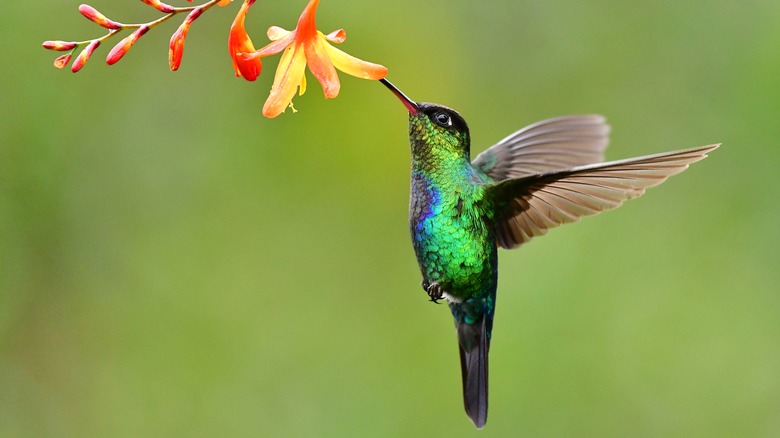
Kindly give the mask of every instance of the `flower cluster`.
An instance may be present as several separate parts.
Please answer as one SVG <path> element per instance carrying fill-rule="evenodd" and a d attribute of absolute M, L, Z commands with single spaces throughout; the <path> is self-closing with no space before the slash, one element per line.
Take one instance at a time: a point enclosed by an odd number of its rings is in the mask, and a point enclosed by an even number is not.
<path fill-rule="evenodd" d="M 346 33 L 342 28 L 325 35 L 317 29 L 315 18 L 319 0 L 310 0 L 301 14 L 295 29 L 290 32 L 274 25 L 268 29 L 267 36 L 272 42 L 256 50 L 245 28 L 245 20 L 249 10 L 256 0 L 244 0 L 229 32 L 228 47 L 236 76 L 252 81 L 256 80 L 262 70 L 262 58 L 282 52 L 270 94 L 263 108 L 263 115 L 270 118 L 278 116 L 288 107 L 292 107 L 292 99 L 297 91 L 302 96 L 306 89 L 306 65 L 322 87 L 326 98 L 336 98 L 340 89 L 340 82 L 336 70 L 364 79 L 379 80 L 386 76 L 388 68 L 358 59 L 332 46 L 346 41 Z M 126 24 L 110 19 L 91 6 L 83 4 L 79 8 L 80 14 L 108 31 L 103 37 L 82 41 L 47 41 L 42 44 L 44 48 L 67 53 L 55 58 L 54 65 L 58 68 L 64 68 L 69 64 L 76 50 L 81 49 L 70 69 L 74 72 L 79 72 L 101 44 L 124 30 L 133 31 L 112 48 L 106 58 L 107 64 L 111 65 L 119 61 L 139 39 L 151 29 L 178 14 L 187 13 L 183 22 L 171 37 L 169 49 L 169 67 L 174 71 L 180 67 L 187 34 L 193 22 L 214 5 L 227 6 L 233 0 L 210 0 L 198 6 L 176 7 L 154 0 L 140 0 L 165 15 L 157 19 L 143 24 Z"/>
<path fill-rule="evenodd" d="M 151 29 L 178 14 L 188 13 L 187 17 L 171 40 L 170 65 L 172 70 L 176 70 L 180 63 L 186 34 L 193 21 L 205 11 L 215 5 L 226 6 L 233 0 L 211 0 L 201 5 L 188 7 L 174 7 L 156 0 L 141 0 L 146 4 L 163 13 L 163 16 L 153 21 L 141 24 L 125 24 L 108 18 L 93 7 L 85 4 L 79 5 L 79 11 L 85 18 L 108 30 L 106 34 L 98 38 L 77 42 L 55 41 L 47 41 L 43 43 L 43 47 L 52 50 L 69 52 L 56 58 L 53 65 L 58 68 L 63 68 L 67 66 L 76 50 L 83 47 L 70 68 L 75 73 L 81 70 L 97 48 L 103 43 L 124 30 L 134 30 L 131 34 L 115 45 L 110 51 L 106 59 L 106 63 L 111 65 L 119 61 L 139 39 Z"/>

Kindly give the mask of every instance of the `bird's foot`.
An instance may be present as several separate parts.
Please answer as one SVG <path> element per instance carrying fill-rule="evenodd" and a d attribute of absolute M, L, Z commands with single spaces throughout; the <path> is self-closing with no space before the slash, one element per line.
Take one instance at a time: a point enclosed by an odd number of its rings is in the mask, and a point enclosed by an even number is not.
<path fill-rule="evenodd" d="M 423 288 L 430 297 L 430 301 L 439 304 L 438 301 L 442 299 L 445 292 L 443 288 L 438 282 L 428 283 L 423 280 L 422 285 Z"/>

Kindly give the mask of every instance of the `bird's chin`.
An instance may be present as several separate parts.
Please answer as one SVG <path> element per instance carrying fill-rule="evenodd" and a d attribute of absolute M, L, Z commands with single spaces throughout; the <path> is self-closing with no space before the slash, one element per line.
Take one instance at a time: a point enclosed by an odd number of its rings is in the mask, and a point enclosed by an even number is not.
<path fill-rule="evenodd" d="M 463 302 L 462 301 L 462 300 L 449 294 L 445 292 L 441 295 L 450 303 L 455 303 L 455 304 Z"/>

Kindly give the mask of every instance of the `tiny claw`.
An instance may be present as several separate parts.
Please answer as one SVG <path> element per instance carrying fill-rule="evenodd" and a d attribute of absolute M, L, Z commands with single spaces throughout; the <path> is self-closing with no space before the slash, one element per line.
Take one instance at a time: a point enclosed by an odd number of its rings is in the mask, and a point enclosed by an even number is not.
<path fill-rule="evenodd" d="M 435 282 L 428 284 L 425 282 L 423 282 L 423 286 L 430 298 L 430 301 L 437 304 L 441 304 L 437 301 L 443 299 L 444 291 L 442 287 L 439 283 Z"/>

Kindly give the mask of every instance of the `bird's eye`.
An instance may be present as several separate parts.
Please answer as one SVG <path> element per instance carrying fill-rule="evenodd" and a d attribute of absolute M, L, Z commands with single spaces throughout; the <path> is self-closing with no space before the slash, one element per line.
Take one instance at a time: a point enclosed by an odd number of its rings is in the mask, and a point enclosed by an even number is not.
<path fill-rule="evenodd" d="M 450 127 L 452 126 L 452 122 L 450 116 L 443 112 L 437 112 L 434 116 L 434 120 L 440 125 L 444 127 Z"/>

